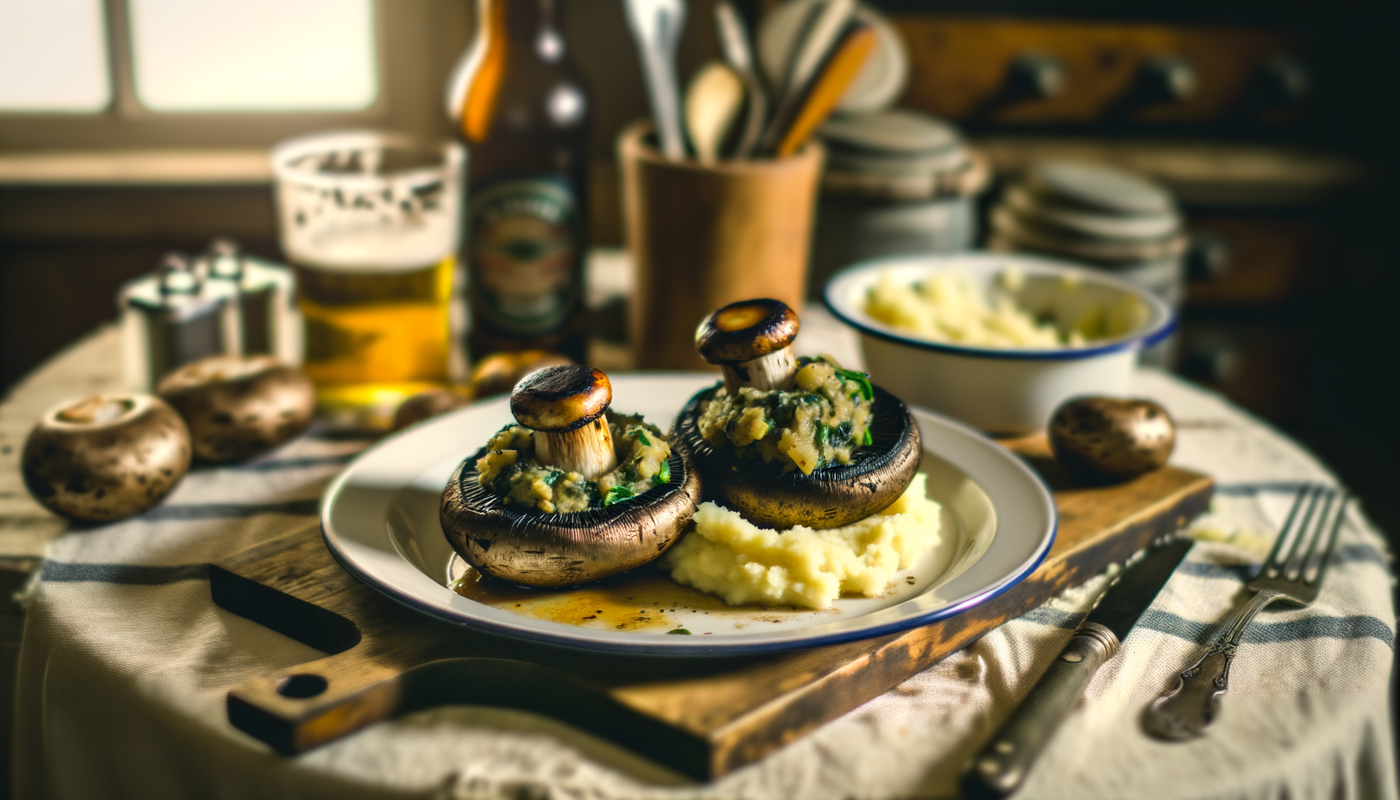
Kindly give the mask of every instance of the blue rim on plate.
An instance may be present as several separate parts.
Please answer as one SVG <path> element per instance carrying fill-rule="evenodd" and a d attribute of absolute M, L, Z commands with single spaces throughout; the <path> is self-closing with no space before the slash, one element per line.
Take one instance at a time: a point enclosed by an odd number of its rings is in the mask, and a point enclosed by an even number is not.
<path fill-rule="evenodd" d="M 968 252 L 934 256 L 897 256 L 861 262 L 838 272 L 826 285 L 823 295 L 824 304 L 840 321 L 864 334 L 910 347 L 966 357 L 1025 360 L 1072 360 L 1119 352 L 1144 349 L 1160 342 L 1175 330 L 1177 322 L 1170 306 L 1156 295 L 1105 272 L 1066 262 L 1014 254 Z M 1153 322 L 1143 330 L 1109 341 L 1088 346 L 1039 349 L 984 348 L 936 342 L 904 332 L 871 319 L 848 302 L 850 293 L 869 277 L 870 283 L 883 270 L 896 268 L 932 272 L 963 268 L 979 272 L 1004 270 L 1012 265 L 1028 275 L 1074 276 L 1083 281 L 1103 284 L 1138 296 L 1153 312 Z"/>
<path fill-rule="evenodd" d="M 589 628 L 525 617 L 457 595 L 445 586 L 444 553 L 451 554 L 436 518 L 437 500 L 453 466 L 510 419 L 507 399 L 500 398 L 430 420 L 381 441 L 357 457 L 327 488 L 321 506 L 322 532 L 329 550 L 343 567 L 375 590 L 417 611 L 478 630 L 560 646 L 598 651 L 677 656 L 755 654 L 834 644 L 910 629 L 949 617 L 1003 593 L 1032 573 L 1044 559 L 1055 539 L 1057 520 L 1053 497 L 1038 476 L 1021 459 L 967 427 L 922 410 L 912 408 L 924 434 L 927 467 L 955 480 L 960 494 L 976 493 L 991 508 L 991 532 L 965 533 L 966 523 L 958 520 L 959 541 L 951 542 L 953 565 L 926 585 L 890 589 L 886 598 L 838 600 L 836 612 L 790 612 L 792 625 L 738 626 L 715 635 L 675 636 L 658 633 Z M 667 422 L 693 392 L 712 385 L 713 376 L 694 374 L 612 375 L 615 407 Z M 962 502 L 934 495 L 950 509 Z M 724 614 L 712 621 L 724 625 Z"/>

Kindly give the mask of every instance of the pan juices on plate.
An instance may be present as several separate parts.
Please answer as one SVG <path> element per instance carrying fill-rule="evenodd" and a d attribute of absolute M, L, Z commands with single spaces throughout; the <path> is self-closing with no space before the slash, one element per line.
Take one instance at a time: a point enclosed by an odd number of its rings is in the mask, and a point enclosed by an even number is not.
<path fill-rule="evenodd" d="M 791 345 L 799 329 L 796 314 L 781 301 L 762 299 L 733 303 L 710 314 L 697 329 L 697 350 L 706 361 L 721 367 L 725 382 L 696 394 L 678 414 L 672 439 L 701 475 L 710 502 L 703 503 L 694 515 L 695 526 L 660 561 L 675 581 L 718 595 L 728 602 L 825 608 L 843 594 L 877 596 L 885 592 L 895 571 L 907 567 L 939 541 L 939 505 L 925 495 L 924 477 L 917 472 L 923 453 L 918 428 L 904 404 L 871 383 L 865 374 L 844 369 L 829 356 L 794 358 Z"/>

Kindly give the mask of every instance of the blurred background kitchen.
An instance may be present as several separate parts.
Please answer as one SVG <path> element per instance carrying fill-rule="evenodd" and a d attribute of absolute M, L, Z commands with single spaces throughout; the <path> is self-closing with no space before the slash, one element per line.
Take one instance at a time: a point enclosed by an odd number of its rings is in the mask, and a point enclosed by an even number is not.
<path fill-rule="evenodd" d="M 1063 159 L 1116 166 L 1151 179 L 1175 196 L 1187 235 L 1179 244 L 1112 256 L 1113 268 L 1166 258 L 1182 268 L 1180 335 L 1160 363 L 1221 393 L 1300 440 L 1354 486 L 1374 520 L 1393 537 L 1400 531 L 1395 396 L 1388 391 L 1396 360 L 1396 115 L 1394 111 L 1396 3 L 1027 1 L 1023 0 L 870 0 L 872 13 L 890 22 L 896 41 L 880 104 L 934 115 L 966 139 L 970 177 L 934 192 L 907 191 L 860 170 L 889 143 L 864 131 L 832 131 L 812 262 L 812 297 L 832 270 L 881 248 L 934 249 L 945 237 L 1090 261 L 1105 258 L 1092 242 L 1047 242 L 1018 226 L 1039 212 L 1017 191 L 1030 165 Z M 168 251 L 201 252 L 214 237 L 233 237 L 247 253 L 282 262 L 268 149 L 291 136 L 338 128 L 383 128 L 427 139 L 451 139 L 458 129 L 444 111 L 444 86 L 474 31 L 474 3 L 465 0 L 0 0 L 0 388 L 7 389 L 63 347 L 115 317 L 120 286 L 151 270 Z M 561 6 L 565 40 L 589 87 L 588 206 L 592 247 L 621 248 L 626 241 L 616 140 L 627 124 L 650 115 L 647 92 L 621 0 L 508 0 Z M 721 52 L 711 0 L 690 0 L 677 59 L 682 83 Z M 606 347 L 627 336 L 619 314 L 594 314 L 592 341 Z M 780 3 L 752 0 L 735 4 L 763 48 L 761 23 Z"/>

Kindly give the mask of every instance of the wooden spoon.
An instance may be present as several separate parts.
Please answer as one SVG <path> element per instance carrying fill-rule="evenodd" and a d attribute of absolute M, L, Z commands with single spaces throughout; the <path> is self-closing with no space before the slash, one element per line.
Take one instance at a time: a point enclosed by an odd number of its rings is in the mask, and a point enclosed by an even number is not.
<path fill-rule="evenodd" d="M 713 61 L 702 65 L 692 79 L 685 96 L 685 121 L 690 141 L 701 164 L 711 164 L 716 160 L 721 146 L 734 123 L 743 105 L 745 93 L 743 83 L 733 69 L 718 61 Z"/>

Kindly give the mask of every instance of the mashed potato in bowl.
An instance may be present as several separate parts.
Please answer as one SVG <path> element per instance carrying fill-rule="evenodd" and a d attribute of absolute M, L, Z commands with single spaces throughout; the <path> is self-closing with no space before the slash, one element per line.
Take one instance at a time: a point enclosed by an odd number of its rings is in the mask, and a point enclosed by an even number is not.
<path fill-rule="evenodd" d="M 827 305 L 837 319 L 857 332 L 866 368 L 875 382 L 911 405 L 938 412 L 987 432 L 1020 434 L 1042 430 L 1056 407 L 1070 397 L 1088 394 L 1121 395 L 1128 392 L 1139 352 L 1164 340 L 1176 326 L 1168 301 L 1106 270 L 1027 255 L 970 251 L 962 253 L 892 257 L 853 265 L 835 275 L 823 290 Z M 1032 344 L 1029 335 L 1007 333 L 1014 325 L 987 322 L 999 298 L 1006 298 L 1024 317 L 1021 328 L 1049 326 L 1055 334 L 1055 344 Z M 939 293 L 934 287 L 955 285 L 961 279 L 975 291 Z M 963 318 L 979 324 L 958 325 Z"/>
<path fill-rule="evenodd" d="M 1051 305 L 1027 309 L 1022 291 L 1025 286 L 1025 274 L 1013 267 L 1000 271 L 992 285 L 985 293 L 966 273 L 953 269 L 911 281 L 901 280 L 892 270 L 884 270 L 869 289 L 862 310 L 873 319 L 891 327 L 936 342 L 973 347 L 1001 349 L 1048 349 L 1084 346 L 1092 342 L 1120 337 L 1144 325 L 1149 311 L 1135 295 L 1123 295 L 1115 304 L 1092 303 L 1081 309 L 1068 320 Z M 1060 291 L 1067 294 L 1077 291 L 1080 283 L 1068 275 L 1058 281 Z"/>

